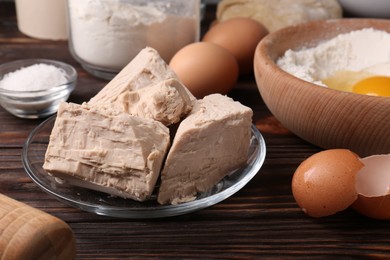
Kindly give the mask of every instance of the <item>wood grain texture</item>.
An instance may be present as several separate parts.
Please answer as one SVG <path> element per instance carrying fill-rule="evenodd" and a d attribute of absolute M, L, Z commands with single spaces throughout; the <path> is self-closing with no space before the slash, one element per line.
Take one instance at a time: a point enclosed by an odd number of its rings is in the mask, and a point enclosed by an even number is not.
<path fill-rule="evenodd" d="M 69 226 L 63 221 L 42 211 L 0 194 L 0 258 L 5 260 L 24 259 L 57 259 L 66 260 L 75 258 L 75 242 L 73 233 Z"/>
<path fill-rule="evenodd" d="M 341 33 L 345 33 L 364 28 L 373 28 L 390 32 L 390 20 L 362 19 L 342 19 L 338 21 L 318 21 L 284 29 L 268 35 L 257 47 L 254 64 L 256 78 L 262 98 L 275 117 L 293 132 L 302 138 L 323 148 L 348 148 L 363 157 L 374 154 L 390 153 L 390 99 L 385 97 L 376 97 L 339 91 L 328 88 L 319 87 L 314 84 L 304 81 L 285 72 L 276 65 L 275 61 L 289 49 L 299 49 L 303 47 L 313 47 L 317 43 L 333 37 Z"/>
<path fill-rule="evenodd" d="M 319 219 L 313 219 L 304 215 L 295 203 L 291 193 L 291 178 L 297 166 L 306 158 L 321 149 L 299 138 L 286 129 L 271 114 L 261 99 L 253 77 L 241 77 L 237 85 L 228 95 L 254 109 L 254 123 L 262 131 L 267 147 L 267 153 L 265 164 L 251 182 L 235 195 L 212 207 L 183 216 L 150 220 L 133 220 L 113 218 L 88 213 L 68 206 L 42 191 L 25 173 L 21 161 L 22 146 L 30 131 L 42 121 L 15 118 L 0 108 L 0 193 L 27 204 L 55 216 L 69 224 L 74 233 L 77 248 L 76 259 L 274 259 L 297 258 L 353 259 L 372 258 L 385 259 L 390 257 L 390 222 L 371 220 L 361 216 L 352 210 L 347 210 L 330 217 Z M 79 103 L 92 97 L 106 82 L 90 76 L 73 60 L 63 42 L 38 41 L 25 37 L 17 31 L 15 14 L 11 3 L 0 3 L 0 63 L 14 59 L 21 59 L 27 56 L 34 57 L 32 50 L 37 50 L 45 57 L 69 62 L 76 67 L 79 74 L 79 83 L 71 97 L 72 101 Z M 208 9 L 206 22 L 212 21 L 214 9 Z M 29 49 L 28 45 L 34 45 L 34 49 Z"/>

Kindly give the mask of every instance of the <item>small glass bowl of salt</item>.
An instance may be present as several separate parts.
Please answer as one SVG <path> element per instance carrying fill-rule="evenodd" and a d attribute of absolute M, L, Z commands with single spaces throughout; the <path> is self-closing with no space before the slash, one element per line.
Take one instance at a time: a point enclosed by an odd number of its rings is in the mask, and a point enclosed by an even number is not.
<path fill-rule="evenodd" d="M 45 59 L 27 59 L 25 60 L 18 60 L 0 65 L 0 105 L 9 112 L 14 115 L 21 118 L 28 118 L 32 119 L 48 117 L 56 112 L 61 101 L 66 101 L 75 87 L 77 79 L 77 72 L 71 65 L 57 61 Z"/>

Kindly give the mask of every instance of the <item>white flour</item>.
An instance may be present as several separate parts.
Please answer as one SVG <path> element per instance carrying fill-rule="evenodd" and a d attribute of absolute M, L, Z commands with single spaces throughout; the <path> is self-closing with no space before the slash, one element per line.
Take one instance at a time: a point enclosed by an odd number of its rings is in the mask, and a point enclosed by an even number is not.
<path fill-rule="evenodd" d="M 197 40 L 199 36 L 199 15 L 193 11 L 190 4 L 186 4 L 187 1 L 179 3 L 183 9 L 174 14 L 169 12 L 176 9 L 168 5 L 166 1 L 156 1 L 151 2 L 145 1 L 139 1 L 138 5 L 121 0 L 69 0 L 70 25 L 71 33 L 71 43 L 75 54 L 82 62 L 98 67 L 114 69 L 114 70 L 121 69 L 131 61 L 141 49 L 147 46 L 154 48 L 158 51 L 164 60 L 168 62 L 178 49 L 188 44 Z"/>
<path fill-rule="evenodd" d="M 297 51 L 287 50 L 283 56 L 277 60 L 277 65 L 287 72 L 295 76 L 307 81 L 322 85 L 321 79 L 328 78 L 334 72 L 343 70 L 358 71 L 380 64 L 390 63 L 390 34 L 386 32 L 368 28 L 340 35 L 330 40 L 324 42 L 313 48 L 305 48 Z"/>

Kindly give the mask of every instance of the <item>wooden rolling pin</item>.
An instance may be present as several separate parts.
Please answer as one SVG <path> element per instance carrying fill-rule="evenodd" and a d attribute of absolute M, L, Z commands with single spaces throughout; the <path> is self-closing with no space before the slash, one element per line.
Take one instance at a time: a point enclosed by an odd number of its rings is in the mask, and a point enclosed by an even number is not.
<path fill-rule="evenodd" d="M 63 221 L 49 214 L 3 195 L 0 193 L 0 260 L 13 260 L 46 259 L 67 260 L 75 258 L 76 251 L 74 235 L 70 227 Z"/>

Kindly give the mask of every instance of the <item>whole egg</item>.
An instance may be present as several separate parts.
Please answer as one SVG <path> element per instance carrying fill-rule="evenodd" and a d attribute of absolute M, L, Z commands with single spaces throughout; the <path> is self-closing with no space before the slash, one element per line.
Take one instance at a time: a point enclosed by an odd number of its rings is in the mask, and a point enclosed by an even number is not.
<path fill-rule="evenodd" d="M 232 89 L 236 83 L 238 78 L 239 70 L 237 62 L 234 56 L 227 50 L 215 44 L 206 42 L 198 42 L 186 46 L 177 52 L 171 60 L 169 65 L 183 83 L 195 97 L 200 98 L 213 93 L 227 94 Z"/>

